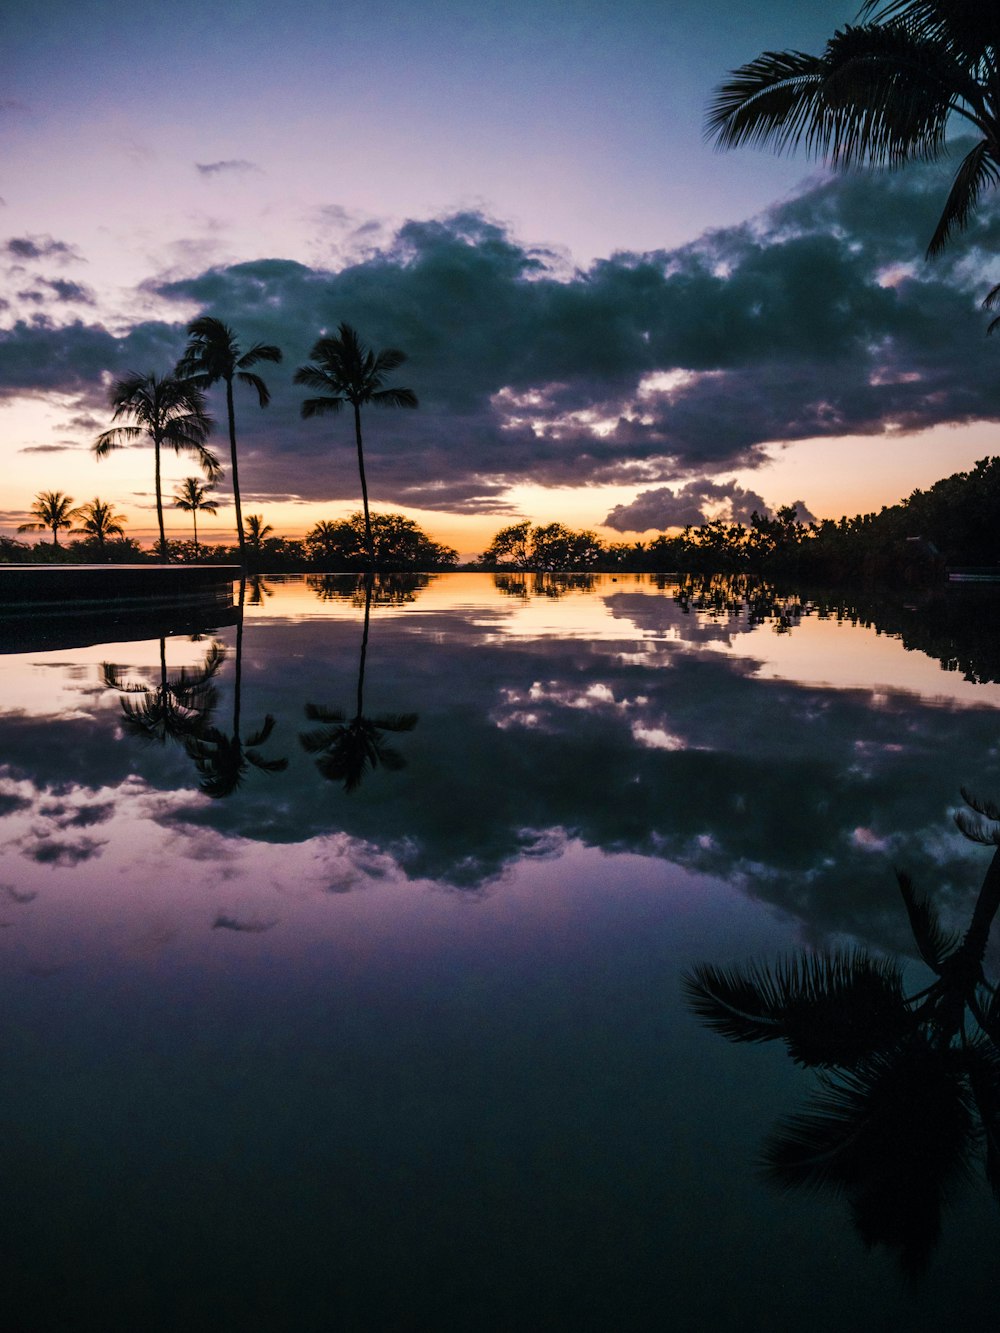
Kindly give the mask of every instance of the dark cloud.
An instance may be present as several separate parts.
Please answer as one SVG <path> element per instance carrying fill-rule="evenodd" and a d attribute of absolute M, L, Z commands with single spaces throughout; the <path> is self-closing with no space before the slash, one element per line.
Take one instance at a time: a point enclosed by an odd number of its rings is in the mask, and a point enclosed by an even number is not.
<path fill-rule="evenodd" d="M 103 848 L 104 844 L 91 839 L 84 838 L 74 842 L 58 842 L 47 838 L 27 849 L 27 855 L 39 864 L 65 867 L 75 867 L 99 855 Z"/>
<path fill-rule="evenodd" d="M 335 272 L 275 258 L 206 270 L 195 278 L 159 283 L 154 291 L 232 323 L 244 341 L 276 342 L 286 352 L 283 366 L 264 368 L 273 404 L 261 413 L 245 395 L 238 405 L 247 492 L 288 494 L 293 476 L 304 500 L 352 499 L 356 493 L 350 422 L 335 418 L 300 421 L 301 392 L 290 382 L 318 336 L 346 319 L 376 346 L 400 346 L 410 357 L 395 381 L 418 392 L 420 411 L 366 414 L 366 454 L 373 493 L 384 504 L 430 504 L 461 513 L 517 482 L 556 485 L 616 483 L 659 494 L 662 505 L 696 515 L 710 497 L 685 490 L 695 479 L 761 463 L 768 443 L 816 437 L 914 431 L 941 424 L 1000 419 L 1000 376 L 978 304 L 989 281 L 982 277 L 1000 246 L 1000 203 L 989 201 L 961 243 L 933 264 L 920 258 L 940 202 L 940 169 L 924 165 L 896 175 L 821 178 L 753 222 L 713 232 L 678 250 L 615 255 L 572 272 L 560 256 L 521 245 L 504 226 L 473 212 L 405 224 L 391 237 L 374 230 L 372 245 Z M 183 326 L 139 324 L 122 340 L 97 325 L 56 325 L 35 319 L 0 335 L 0 384 L 4 393 L 51 388 L 80 392 L 106 371 L 168 367 L 184 344 Z"/>
<path fill-rule="evenodd" d="M 63 442 L 56 444 L 50 444 L 30 446 L 24 446 L 18 450 L 19 453 L 28 454 L 38 454 L 61 453 L 78 449 L 82 446 L 71 442 Z"/>
<path fill-rule="evenodd" d="M 201 175 L 211 177 L 222 174 L 235 173 L 258 173 L 262 170 L 258 165 L 250 161 L 242 159 L 230 159 L 207 163 L 195 163 L 196 169 Z"/>
<path fill-rule="evenodd" d="M 61 262 L 72 261 L 79 261 L 81 257 L 76 247 L 48 236 L 26 236 L 8 239 L 1 248 L 10 256 L 19 260 L 36 260 L 46 258 L 54 258 Z"/>

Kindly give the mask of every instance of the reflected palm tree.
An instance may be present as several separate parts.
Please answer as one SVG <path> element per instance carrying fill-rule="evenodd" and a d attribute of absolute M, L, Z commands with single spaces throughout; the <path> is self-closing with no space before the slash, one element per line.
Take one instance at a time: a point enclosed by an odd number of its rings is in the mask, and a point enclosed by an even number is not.
<path fill-rule="evenodd" d="M 186 741 L 205 727 L 217 700 L 213 679 L 225 659 L 225 646 L 215 640 L 211 643 L 201 667 L 195 670 L 182 667 L 178 674 L 168 675 L 166 660 L 166 640 L 159 638 L 160 678 L 156 684 L 124 680 L 118 667 L 111 663 L 104 663 L 101 668 L 105 686 L 123 695 L 121 704 L 125 732 L 143 740 L 162 744 L 168 739 Z"/>
<path fill-rule="evenodd" d="M 244 738 L 241 734 L 241 703 L 243 619 L 245 583 L 241 581 L 237 623 L 232 728 L 228 734 L 215 727 L 206 727 L 191 735 L 187 742 L 187 749 L 201 776 L 200 790 L 215 800 L 229 796 L 241 785 L 251 767 L 266 773 L 277 773 L 288 767 L 288 758 L 269 759 L 260 753 L 260 747 L 267 742 L 276 725 L 274 717 L 268 713 L 259 727 Z"/>
<path fill-rule="evenodd" d="M 381 766 L 391 772 L 405 768 L 405 758 L 385 742 L 385 733 L 400 733 L 412 731 L 418 722 L 418 714 L 385 714 L 370 718 L 364 714 L 364 680 L 371 608 L 375 581 L 368 576 L 365 580 L 365 609 L 354 717 L 349 718 L 346 712 L 311 703 L 305 705 L 306 719 L 323 724 L 313 730 L 299 735 L 300 742 L 307 753 L 317 756 L 315 765 L 324 778 L 343 783 L 346 792 L 357 789 L 369 771 Z"/>
<path fill-rule="evenodd" d="M 781 1187 L 829 1190 L 847 1199 L 855 1225 L 866 1245 L 883 1244 L 895 1250 L 903 1268 L 913 1277 L 923 1270 L 939 1237 L 943 1204 L 977 1159 L 1000 1202 L 1000 994 L 984 975 L 983 962 L 993 920 L 1000 905 L 1000 808 L 962 792 L 970 811 L 961 811 L 955 819 L 965 836 L 996 848 L 964 936 L 945 931 L 931 903 L 916 892 L 907 875 L 897 877 L 919 955 L 935 977 L 928 986 L 908 994 L 899 964 L 858 949 L 795 957 L 772 965 L 754 964 L 729 969 L 701 964 L 683 979 L 689 1005 L 703 1022 L 733 1042 L 783 1041 L 796 1063 L 819 1070 L 819 1085 L 803 1109 L 780 1122 L 764 1145 L 764 1176 Z"/>
<path fill-rule="evenodd" d="M 246 605 L 257 606 L 263 605 L 265 599 L 274 596 L 273 589 L 260 574 L 249 574 L 245 580 L 249 595 L 246 598 Z"/>

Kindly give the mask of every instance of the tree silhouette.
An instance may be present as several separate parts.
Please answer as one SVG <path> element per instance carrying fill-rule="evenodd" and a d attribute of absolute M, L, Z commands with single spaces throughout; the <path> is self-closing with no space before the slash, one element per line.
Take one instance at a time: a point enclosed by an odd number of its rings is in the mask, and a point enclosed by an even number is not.
<path fill-rule="evenodd" d="M 418 720 L 418 714 L 385 714 L 370 718 L 364 714 L 364 679 L 374 578 L 365 579 L 366 590 L 364 619 L 354 717 L 348 718 L 346 712 L 311 703 L 305 705 L 306 718 L 324 724 L 298 737 L 305 752 L 316 756 L 316 766 L 323 777 L 331 781 L 343 782 L 345 791 L 352 792 L 361 784 L 367 773 L 380 765 L 390 771 L 397 771 L 405 767 L 405 759 L 384 740 L 384 732 L 401 733 L 413 730 Z"/>
<path fill-rule="evenodd" d="M 740 68 L 718 90 L 708 116 L 707 129 L 722 148 L 762 144 L 781 152 L 800 146 L 837 167 L 896 167 L 914 160 L 935 159 L 946 152 L 946 133 L 954 117 L 978 139 L 959 165 L 927 250 L 929 256 L 939 253 L 955 233 L 965 229 L 985 191 L 1000 182 L 1000 88 L 995 7 L 966 0 L 867 0 L 858 16 L 868 21 L 836 31 L 818 57 L 796 51 L 766 52 Z"/>
<path fill-rule="evenodd" d="M 935 977 L 928 986 L 907 995 L 899 964 L 858 949 L 799 956 L 770 965 L 754 963 L 741 967 L 696 966 L 683 980 L 688 1002 L 703 1022 L 733 1042 L 783 1041 L 793 1061 L 820 1071 L 819 1087 L 803 1110 L 779 1123 L 764 1147 L 764 1174 L 779 1186 L 829 1189 L 847 1199 L 858 1231 L 867 1245 L 882 1243 L 896 1250 L 903 1268 L 913 1276 L 922 1271 L 939 1236 L 943 1202 L 973 1161 L 981 1156 L 989 1185 L 1000 1202 L 1000 993 L 984 976 L 983 959 L 1000 897 L 1000 808 L 962 793 L 974 814 L 962 810 L 955 819 L 966 836 L 995 848 L 967 930 L 961 937 L 944 930 L 931 903 L 915 890 L 907 874 L 897 878 L 919 955 Z"/>
<path fill-rule="evenodd" d="M 18 532 L 52 529 L 53 535 L 53 545 L 59 546 L 58 533 L 60 528 L 69 529 L 82 510 L 74 507 L 72 498 L 58 491 L 43 491 L 36 496 L 29 512 L 35 515 L 34 519 L 18 526 Z"/>
<path fill-rule="evenodd" d="M 144 436 L 153 444 L 155 459 L 155 493 L 161 558 L 168 561 L 169 553 L 164 527 L 162 495 L 161 451 L 165 447 L 194 456 L 210 481 L 216 481 L 220 473 L 218 458 L 204 445 L 213 424 L 205 412 L 205 397 L 193 381 L 185 381 L 172 376 L 159 377 L 152 373 L 144 375 L 133 372 L 118 382 L 110 393 L 114 421 L 131 420 L 132 424 L 114 427 L 98 437 L 92 449 L 100 460 L 117 448 L 126 447 Z"/>
<path fill-rule="evenodd" d="M 124 537 L 123 524 L 127 521 L 124 515 L 115 513 L 111 505 L 96 498 L 80 507 L 76 514 L 84 520 L 73 531 L 84 534 L 90 539 L 96 542 L 101 556 L 103 558 L 108 537 Z"/>
<path fill-rule="evenodd" d="M 347 402 L 353 407 L 357 453 L 365 521 L 366 547 L 370 566 L 374 566 L 374 553 L 365 470 L 361 424 L 362 406 L 417 408 L 418 400 L 412 389 L 385 387 L 385 376 L 404 363 L 407 355 L 396 349 L 386 349 L 376 353 L 361 342 L 357 332 L 348 324 L 340 323 L 337 337 L 324 337 L 318 340 L 310 353 L 311 362 L 295 371 L 294 382 L 319 391 L 322 396 L 303 400 L 301 414 L 304 419 L 339 411 Z"/>
<path fill-rule="evenodd" d="M 197 526 L 197 515 L 199 511 L 215 515 L 219 506 L 210 493 L 210 484 L 201 481 L 195 477 L 186 477 L 174 497 L 174 507 L 192 514 L 195 552 L 197 557 L 199 550 Z"/>
<path fill-rule="evenodd" d="M 168 739 L 187 741 L 205 727 L 217 700 L 213 679 L 225 659 L 225 646 L 215 641 L 211 643 L 201 667 L 193 671 L 183 667 L 178 674 L 168 675 L 166 661 L 166 640 L 159 639 L 160 679 L 156 684 L 124 681 L 116 664 L 104 663 L 101 668 L 105 686 L 122 694 L 121 705 L 126 732 L 143 740 L 162 744 Z"/>
<path fill-rule="evenodd" d="M 177 367 L 177 374 L 204 389 L 222 380 L 226 386 L 226 402 L 231 454 L 231 467 L 237 530 L 241 561 L 245 563 L 245 540 L 240 496 L 233 388 L 234 379 L 252 388 L 257 394 L 260 407 L 265 408 L 270 400 L 269 390 L 259 375 L 252 373 L 251 367 L 261 362 L 281 363 L 283 352 L 275 345 L 259 343 L 242 352 L 233 329 L 214 317 L 202 316 L 188 326 L 189 343 Z"/>
<path fill-rule="evenodd" d="M 250 767 L 271 774 L 287 769 L 288 758 L 268 759 L 260 753 L 260 748 L 270 737 L 276 724 L 273 716 L 267 714 L 259 727 L 244 739 L 241 734 L 241 689 L 245 583 L 241 581 L 237 625 L 232 727 L 228 734 L 215 727 L 204 727 L 191 734 L 187 742 L 187 749 L 201 776 L 200 790 L 215 800 L 232 795 L 242 783 Z"/>
<path fill-rule="evenodd" d="M 273 531 L 272 525 L 265 523 L 262 516 L 257 514 L 252 514 L 247 516 L 246 527 L 246 544 L 257 559 L 262 554 L 264 542 Z"/>

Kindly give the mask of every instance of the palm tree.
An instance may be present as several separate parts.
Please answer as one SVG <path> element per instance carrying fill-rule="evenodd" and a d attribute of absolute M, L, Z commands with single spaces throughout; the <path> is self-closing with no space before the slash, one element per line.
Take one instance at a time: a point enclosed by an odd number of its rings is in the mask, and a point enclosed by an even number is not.
<path fill-rule="evenodd" d="M 255 556 L 259 556 L 262 551 L 264 541 L 273 531 L 272 525 L 264 522 L 262 515 L 252 514 L 247 516 L 246 531 L 246 543 L 250 548 Z"/>
<path fill-rule="evenodd" d="M 145 741 L 155 741 L 162 744 L 168 739 L 187 741 L 205 727 L 217 700 L 213 679 L 225 659 L 226 648 L 215 640 L 211 643 L 201 667 L 193 671 L 183 668 L 174 676 L 168 675 L 166 660 L 166 641 L 162 636 L 159 641 L 160 657 L 160 678 L 156 684 L 124 681 L 117 665 L 106 663 L 101 666 L 105 686 L 122 694 L 121 705 L 126 731 Z"/>
<path fill-rule="evenodd" d="M 107 539 L 115 536 L 124 537 L 123 524 L 127 521 L 124 515 L 115 513 L 111 505 L 96 498 L 79 508 L 78 514 L 83 520 L 75 532 L 82 533 L 96 542 L 101 556 L 103 559 Z"/>
<path fill-rule="evenodd" d="M 405 766 L 405 759 L 384 741 L 384 732 L 402 733 L 414 730 L 418 720 L 418 714 L 387 714 L 372 718 L 365 716 L 363 698 L 365 667 L 374 580 L 370 574 L 365 580 L 366 589 L 364 623 L 357 686 L 355 716 L 349 720 L 345 712 L 310 703 L 305 704 L 306 717 L 323 725 L 299 736 L 300 742 L 307 753 L 317 755 L 316 765 L 321 775 L 331 781 L 343 781 L 345 791 L 351 792 L 359 786 L 370 768 L 381 766 L 390 771 L 398 771 Z"/>
<path fill-rule="evenodd" d="M 100 435 L 92 448 L 99 460 L 120 447 L 127 446 L 145 435 L 153 445 L 155 460 L 155 492 L 161 557 L 166 561 L 169 556 L 164 526 L 161 475 L 161 451 L 165 447 L 194 456 L 210 481 L 216 481 L 221 472 L 218 458 L 204 445 L 213 423 L 206 413 L 204 395 L 194 383 L 168 375 L 162 377 L 132 372 L 113 387 L 110 397 L 114 420 L 131 419 L 133 424 L 114 427 Z"/>
<path fill-rule="evenodd" d="M 417 408 L 419 401 L 411 389 L 384 387 L 385 376 L 399 367 L 408 358 L 398 349 L 386 349 L 376 353 L 362 343 L 356 331 L 348 324 L 340 323 L 337 337 L 323 337 L 316 342 L 310 354 L 311 362 L 295 371 L 294 382 L 319 391 L 323 396 L 303 400 L 300 413 L 304 419 L 339 411 L 347 402 L 353 407 L 357 452 L 365 521 L 366 544 L 370 566 L 374 566 L 374 553 L 364 461 L 360 409 L 365 406 Z"/>
<path fill-rule="evenodd" d="M 936 159 L 946 151 L 946 134 L 953 117 L 977 135 L 975 144 L 960 163 L 926 253 L 934 256 L 969 222 L 984 191 L 1000 182 L 1000 53 L 993 5 L 951 0 L 866 0 L 858 16 L 863 22 L 836 31 L 818 57 L 796 51 L 766 52 L 740 68 L 718 90 L 708 114 L 707 131 L 724 149 L 748 144 L 769 146 L 780 152 L 799 146 L 837 167 L 897 167 L 913 160 Z"/>
<path fill-rule="evenodd" d="M 245 544 L 239 484 L 233 389 L 234 378 L 257 392 L 260 408 L 266 407 L 271 399 L 265 382 L 249 368 L 260 362 L 281 363 L 282 353 L 278 346 L 259 343 L 242 352 L 233 330 L 215 317 L 201 316 L 188 326 L 189 343 L 177 367 L 178 374 L 205 389 L 222 380 L 226 385 L 226 398 L 231 454 L 232 479 L 241 562 L 245 562 Z"/>
<path fill-rule="evenodd" d="M 244 739 L 241 735 L 241 693 L 245 582 L 241 580 L 237 625 L 232 728 L 228 734 L 215 727 L 204 727 L 191 734 L 187 741 L 187 750 L 202 777 L 200 790 L 215 800 L 230 796 L 242 783 L 250 766 L 267 773 L 277 773 L 288 767 L 288 758 L 269 759 L 262 755 L 259 748 L 268 740 L 276 724 L 273 715 L 266 715 L 260 727 Z"/>
<path fill-rule="evenodd" d="M 210 495 L 210 484 L 201 481 L 195 477 L 186 477 L 174 497 L 174 507 L 192 514 L 193 521 L 195 553 L 197 557 L 199 549 L 197 526 L 197 515 L 199 511 L 215 515 L 218 508 L 215 498 Z"/>
<path fill-rule="evenodd" d="M 771 966 L 760 964 L 731 968 L 701 965 L 683 979 L 690 1007 L 709 1026 L 734 1042 L 783 1041 L 795 1062 L 821 1070 L 821 1085 L 804 1110 L 780 1123 L 764 1148 L 765 1173 L 781 1187 L 827 1188 L 847 1197 L 863 1239 L 896 1247 L 904 1268 L 914 1274 L 923 1268 L 938 1237 L 943 1199 L 977 1154 L 983 1153 L 986 1178 L 1000 1202 L 1000 991 L 987 981 L 982 967 L 990 930 L 1000 902 L 1000 807 L 962 794 L 976 815 L 960 812 L 955 819 L 966 836 L 995 848 L 966 933 L 955 936 L 944 930 L 931 903 L 916 892 L 907 875 L 897 877 L 919 955 L 935 977 L 929 986 L 907 995 L 900 965 L 858 949 L 800 956 Z"/>
<path fill-rule="evenodd" d="M 73 508 L 73 499 L 58 491 L 44 491 L 36 496 L 29 512 L 34 515 L 35 519 L 18 526 L 17 532 L 52 529 L 53 535 L 53 545 L 59 547 L 58 532 L 60 528 L 69 528 L 82 511 L 78 508 Z"/>

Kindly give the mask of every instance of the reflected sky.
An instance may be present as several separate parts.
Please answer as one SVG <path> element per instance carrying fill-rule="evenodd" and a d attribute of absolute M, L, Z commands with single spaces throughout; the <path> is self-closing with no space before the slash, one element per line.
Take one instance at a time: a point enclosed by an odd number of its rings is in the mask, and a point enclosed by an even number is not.
<path fill-rule="evenodd" d="M 274 897 L 359 887 L 373 880 L 428 881 L 474 893 L 489 892 L 531 860 L 557 861 L 572 842 L 610 854 L 636 853 L 717 877 L 793 915 L 808 938 L 849 931 L 875 940 L 890 939 L 891 865 L 903 860 L 915 876 L 930 875 L 944 896 L 966 894 L 971 853 L 947 824 L 962 783 L 987 792 L 999 787 L 996 722 L 1000 685 L 971 683 L 888 634 L 815 613 L 751 624 L 741 611 L 705 612 L 678 602 L 675 586 L 632 577 L 571 580 L 542 592 L 528 584 L 498 589 L 492 576 L 448 575 L 397 584 L 373 599 L 366 668 L 365 709 L 375 715 L 419 714 L 417 730 L 391 738 L 406 767 L 374 773 L 348 794 L 322 781 L 298 738 L 309 730 L 305 705 L 353 709 L 364 612 L 355 579 L 327 580 L 323 591 L 301 579 L 272 579 L 244 616 L 241 694 L 245 727 L 275 718 L 266 756 L 289 762 L 286 772 L 250 772 L 228 800 L 206 799 L 191 755 L 181 743 L 145 744 L 123 725 L 120 696 L 106 685 L 106 663 L 133 687 L 160 679 L 159 640 L 2 656 L 0 819 L 6 881 L 35 892 L 88 879 L 87 913 L 135 876 L 171 895 L 182 865 L 184 882 L 236 882 L 264 919 L 287 918 Z M 166 638 L 163 657 L 169 673 L 196 673 L 214 643 L 226 654 L 214 681 L 213 725 L 227 725 L 233 706 L 236 630 L 206 625 L 202 635 Z M 219 912 L 236 911 L 220 890 Z"/>
<path fill-rule="evenodd" d="M 373 768 L 352 792 L 324 778 L 299 738 L 312 727 L 306 704 L 354 715 L 366 597 L 356 578 L 265 580 L 234 624 L 140 641 L 0 655 L 0 998 L 11 1021 L 0 1054 L 8 1133 L 0 1146 L 1 1242 L 17 1261 L 16 1291 L 39 1303 L 40 1328 L 60 1326 L 62 1293 L 103 1311 L 112 1290 L 121 1328 L 190 1325 L 190 1300 L 245 1327 L 324 1327 L 639 1328 L 798 1329 L 806 1302 L 814 1329 L 842 1329 L 859 1300 L 893 1326 L 927 1330 L 976 1315 L 988 1293 L 997 1226 L 988 1201 L 972 1193 L 941 1243 L 940 1274 L 915 1294 L 841 1232 L 840 1211 L 817 1199 L 782 1200 L 760 1187 L 752 1167 L 763 1130 L 802 1091 L 798 1072 L 767 1052 L 720 1049 L 682 1009 L 679 976 L 696 962 L 767 956 L 845 937 L 911 952 L 892 867 L 905 866 L 951 924 L 968 919 L 987 857 L 951 826 L 960 786 L 998 793 L 998 694 L 847 611 L 749 616 L 745 607 L 699 608 L 674 581 L 627 577 L 503 583 L 489 576 L 445 575 L 375 587 L 365 649 L 364 712 L 375 719 L 417 713 L 420 724 L 390 736 L 405 766 Z M 260 751 L 284 770 L 249 765 L 228 795 L 206 795 L 189 736 L 129 729 L 120 683 L 151 691 L 221 658 L 202 701 L 208 726 L 250 742 L 274 718 Z M 979 652 L 949 635 L 945 657 Z"/>

